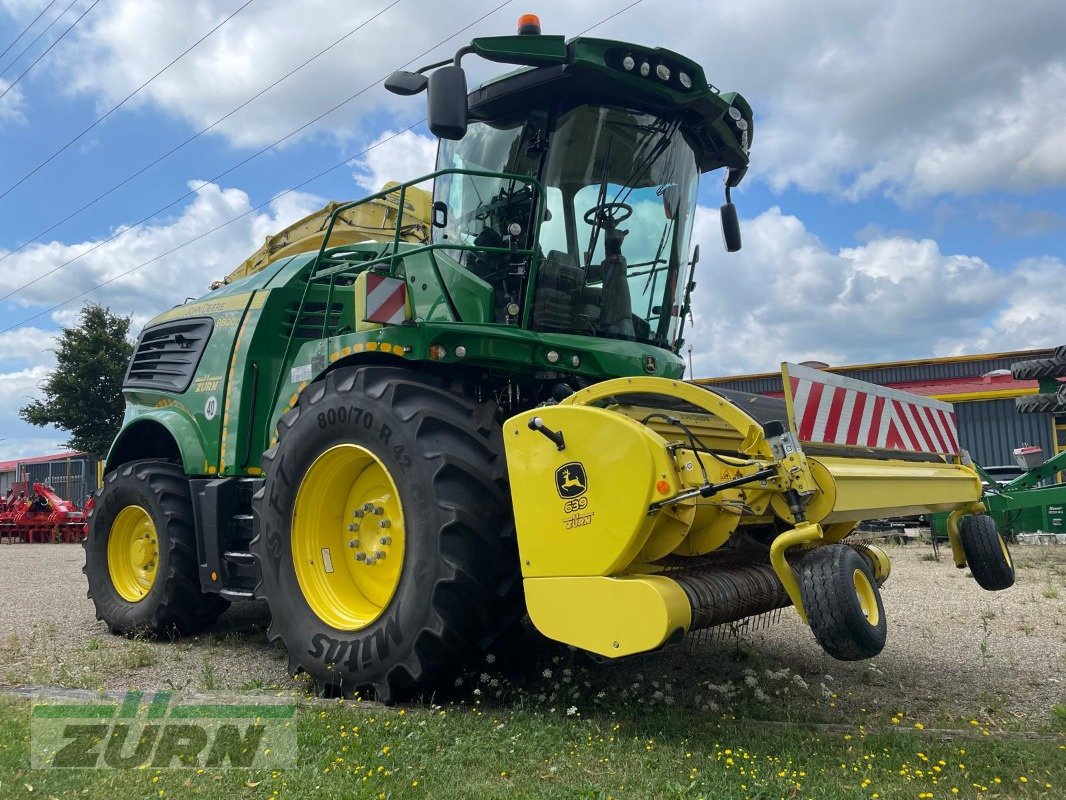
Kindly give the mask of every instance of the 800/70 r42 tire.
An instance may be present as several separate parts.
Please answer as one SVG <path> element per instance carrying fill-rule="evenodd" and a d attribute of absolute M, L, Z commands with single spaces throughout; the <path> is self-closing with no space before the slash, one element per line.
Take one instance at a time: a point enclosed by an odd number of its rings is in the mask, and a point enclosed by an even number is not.
<path fill-rule="evenodd" d="M 189 483 L 180 466 L 163 460 L 131 461 L 108 474 L 90 515 L 88 535 L 83 544 L 86 560 L 83 570 L 88 580 L 88 594 L 96 608 L 97 619 L 103 620 L 113 633 L 143 636 L 155 636 L 191 633 L 211 625 L 230 604 L 221 596 L 201 592 L 195 538 L 195 528 Z"/>
<path fill-rule="evenodd" d="M 265 485 L 253 502 L 257 534 L 250 547 L 261 569 L 257 596 L 267 599 L 273 616 L 268 635 L 288 647 L 290 671 L 306 671 L 320 686 L 349 691 L 371 686 L 380 700 L 390 702 L 445 684 L 478 659 L 495 638 L 521 613 L 521 585 L 500 430 L 492 406 L 473 402 L 432 376 L 397 367 L 341 368 L 304 390 L 297 406 L 279 421 L 279 443 L 264 455 Z"/>

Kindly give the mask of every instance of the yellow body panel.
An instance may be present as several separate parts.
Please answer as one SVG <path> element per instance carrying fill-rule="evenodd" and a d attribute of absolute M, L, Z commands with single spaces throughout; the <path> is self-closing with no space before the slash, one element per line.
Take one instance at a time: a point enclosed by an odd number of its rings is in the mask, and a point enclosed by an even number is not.
<path fill-rule="evenodd" d="M 658 517 L 647 515 L 649 503 L 677 493 L 681 487 L 663 438 L 626 416 L 598 408 L 562 405 L 535 409 L 512 417 L 503 426 L 523 575 L 529 577 L 617 574 L 642 554 L 645 561 L 670 554 L 687 532 L 687 526 L 675 526 L 664 520 L 664 532 L 652 537 Z M 529 421 L 538 416 L 547 428 L 564 433 L 565 449 L 561 451 L 546 436 L 529 428 Z M 659 493 L 655 485 L 665 480 L 668 491 Z"/>
<path fill-rule="evenodd" d="M 649 575 L 637 577 L 571 577 L 527 578 L 524 582 L 526 603 L 531 619 L 540 631 L 551 638 L 606 657 L 619 657 L 652 650 L 662 645 L 677 631 L 686 631 L 691 623 L 691 608 L 685 593 L 677 583 L 665 577 Z"/>

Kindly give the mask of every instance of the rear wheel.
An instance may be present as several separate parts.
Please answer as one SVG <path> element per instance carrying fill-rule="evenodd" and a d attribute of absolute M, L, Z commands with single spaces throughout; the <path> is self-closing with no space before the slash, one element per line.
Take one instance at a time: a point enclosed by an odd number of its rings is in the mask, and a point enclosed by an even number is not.
<path fill-rule="evenodd" d="M 253 503 L 257 534 L 250 546 L 261 567 L 257 595 L 268 600 L 272 615 L 269 637 L 285 642 L 291 671 L 305 671 L 322 686 L 348 691 L 371 686 L 382 701 L 393 701 L 449 682 L 465 667 L 471 666 L 521 612 L 521 586 L 499 426 L 490 407 L 448 390 L 441 381 L 406 369 L 376 366 L 338 370 L 304 391 L 297 406 L 279 422 L 279 443 L 263 456 L 265 484 Z"/>
<path fill-rule="evenodd" d="M 1056 355 L 1050 358 L 1043 358 L 1014 363 L 1011 367 L 1012 376 L 1018 380 L 1035 380 L 1062 377 L 1066 375 L 1066 361 L 1060 357 L 1057 350 Z"/>
<path fill-rule="evenodd" d="M 1015 569 L 1006 543 L 998 531 L 992 517 L 986 514 L 965 516 L 959 523 L 959 531 L 961 542 L 967 563 L 974 578 L 982 588 L 992 591 L 1002 590 L 1011 587 L 1015 581 Z"/>
<path fill-rule="evenodd" d="M 828 654 L 839 660 L 851 661 L 874 657 L 883 650 L 887 637 L 887 625 L 881 596 L 869 563 L 864 557 L 847 545 L 835 544 L 818 547 L 803 558 L 799 566 L 801 595 L 809 624 L 818 642 Z"/>
<path fill-rule="evenodd" d="M 108 474 L 90 513 L 87 538 L 83 542 L 86 560 L 83 570 L 89 585 L 88 596 L 95 602 L 97 618 L 104 621 L 113 633 L 149 636 L 192 633 L 213 623 L 229 603 L 216 594 L 204 594 L 200 588 L 189 482 L 179 465 L 161 461 L 134 461 Z"/>
<path fill-rule="evenodd" d="M 1015 400 L 1017 410 L 1021 413 L 1055 413 L 1066 412 L 1066 388 L 1055 393 L 1046 393 L 1018 396 Z"/>

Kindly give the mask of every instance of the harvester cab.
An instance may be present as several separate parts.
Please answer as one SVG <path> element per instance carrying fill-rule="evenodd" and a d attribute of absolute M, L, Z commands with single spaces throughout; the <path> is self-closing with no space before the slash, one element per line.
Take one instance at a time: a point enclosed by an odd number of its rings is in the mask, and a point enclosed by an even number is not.
<path fill-rule="evenodd" d="M 689 252 L 699 174 L 724 169 L 723 234 L 728 251 L 740 248 L 739 226 L 729 195 L 747 172 L 753 111 L 740 95 L 712 88 L 699 65 L 671 51 L 601 39 L 541 35 L 537 21 L 525 17 L 520 35 L 478 38 L 447 61 L 388 78 L 387 87 L 401 94 L 428 93 L 428 127 L 441 139 L 436 171 L 352 203 L 333 203 L 280 232 L 203 297 L 156 316 L 138 340 L 123 387 L 128 409 L 91 512 L 85 570 L 98 616 L 115 632 L 155 635 L 192 632 L 212 623 L 232 599 L 265 599 L 271 611 L 270 637 L 287 647 L 290 667 L 341 690 L 371 687 L 382 700 L 411 696 L 451 681 L 509 635 L 526 614 L 545 636 L 609 659 L 654 650 L 695 631 L 794 607 L 826 651 L 840 659 L 870 658 L 884 647 L 887 626 L 878 588 L 890 573 L 886 553 L 848 537 L 861 519 L 946 511 L 954 561 L 992 589 L 1014 581 L 1009 552 L 980 505 L 981 483 L 957 440 L 951 406 L 789 364 L 783 371 L 783 400 L 719 391 L 682 382 L 681 344 L 699 249 Z M 462 60 L 474 56 L 517 68 L 468 92 Z"/>

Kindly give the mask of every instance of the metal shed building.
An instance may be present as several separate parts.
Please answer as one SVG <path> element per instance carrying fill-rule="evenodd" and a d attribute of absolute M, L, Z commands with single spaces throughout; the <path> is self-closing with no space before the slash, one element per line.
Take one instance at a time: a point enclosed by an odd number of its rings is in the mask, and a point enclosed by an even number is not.
<path fill-rule="evenodd" d="M 1014 464 L 1013 449 L 1024 444 L 1039 445 L 1049 457 L 1066 449 L 1066 415 L 1017 413 L 1013 399 L 1019 396 L 1037 393 L 1037 381 L 1015 381 L 1010 374 L 1011 363 L 1052 355 L 1051 349 L 1034 350 L 836 367 L 807 362 L 811 366 L 833 373 L 954 403 L 961 442 L 977 463 L 987 466 Z M 778 397 L 784 396 L 780 374 L 776 372 L 693 380 L 698 384 Z"/>

